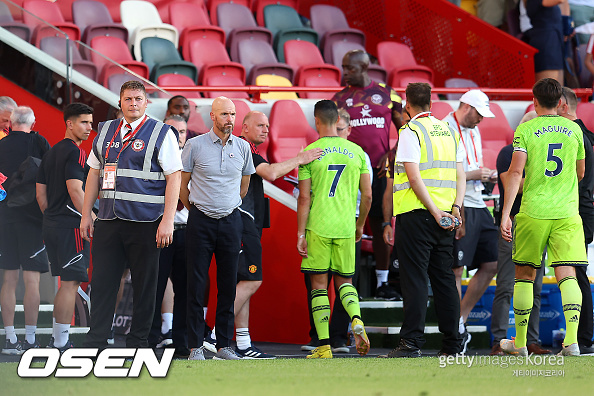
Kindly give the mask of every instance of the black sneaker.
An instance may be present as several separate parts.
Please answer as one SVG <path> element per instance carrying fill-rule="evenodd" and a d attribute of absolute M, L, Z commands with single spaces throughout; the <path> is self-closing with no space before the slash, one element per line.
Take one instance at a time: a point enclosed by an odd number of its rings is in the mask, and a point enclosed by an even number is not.
<path fill-rule="evenodd" d="M 191 351 L 188 348 L 184 347 L 176 347 L 174 351 L 173 359 L 188 359 Z"/>
<path fill-rule="evenodd" d="M 7 338 L 5 344 L 5 345 L 1 352 L 2 354 L 9 355 L 21 355 L 25 352 L 21 343 L 18 339 L 15 343 L 10 342 Z"/>
<path fill-rule="evenodd" d="M 23 351 L 25 351 L 29 349 L 38 348 L 40 348 L 40 345 L 38 341 L 37 340 L 32 344 L 31 344 L 25 340 L 22 344 Z"/>
<path fill-rule="evenodd" d="M 333 354 L 336 353 L 349 353 L 350 351 L 349 347 L 344 343 L 340 344 L 336 344 L 336 345 L 331 347 L 331 350 Z"/>
<path fill-rule="evenodd" d="M 169 345 L 173 344 L 172 335 L 172 330 L 170 329 L 167 333 L 163 334 L 161 334 L 159 338 L 157 343 L 156 348 L 164 348 Z"/>
<path fill-rule="evenodd" d="M 264 359 L 274 359 L 277 357 L 274 355 L 265 353 L 260 350 L 255 346 L 251 345 L 251 346 L 243 350 L 238 348 L 235 349 L 236 353 L 241 357 L 245 359 L 253 359 L 257 360 Z"/>
<path fill-rule="evenodd" d="M 381 286 L 376 289 L 375 299 L 389 301 L 400 301 L 403 299 L 398 292 L 391 286 L 388 283 L 384 282 Z"/>
<path fill-rule="evenodd" d="M 217 354 L 216 341 L 212 335 L 212 331 L 209 331 L 207 336 L 204 338 L 203 343 L 203 347 L 207 350 L 211 352 Z"/>
<path fill-rule="evenodd" d="M 421 356 L 421 352 L 420 349 L 403 339 L 401 339 L 397 347 L 391 351 L 386 355 L 379 355 L 378 358 L 416 358 Z"/>
<path fill-rule="evenodd" d="M 55 340 L 54 337 L 51 337 L 48 344 L 47 348 L 55 348 L 59 350 L 61 355 L 63 353 L 68 349 L 73 348 L 74 348 L 74 344 L 69 340 L 67 342 L 64 346 L 60 347 L 55 347 L 54 342 L 55 344 Z"/>
<path fill-rule="evenodd" d="M 311 340 L 308 344 L 304 345 L 301 346 L 301 351 L 312 351 L 318 347 L 319 345 L 319 341 L 317 340 Z"/>

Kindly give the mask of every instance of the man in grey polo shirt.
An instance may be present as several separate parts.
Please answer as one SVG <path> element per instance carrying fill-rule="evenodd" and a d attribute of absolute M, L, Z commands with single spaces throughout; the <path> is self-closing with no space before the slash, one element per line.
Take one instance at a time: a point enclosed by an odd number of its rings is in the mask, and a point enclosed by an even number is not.
<path fill-rule="evenodd" d="M 204 298 L 210 263 L 214 252 L 217 264 L 217 304 L 215 326 L 216 330 L 217 348 L 215 359 L 226 360 L 241 359 L 229 345 L 234 332 L 234 304 L 239 253 L 241 248 L 242 221 L 238 208 L 247 192 L 251 174 L 255 173 L 250 148 L 247 142 L 232 135 L 235 118 L 235 107 L 232 101 L 224 97 L 218 97 L 213 102 L 210 115 L 213 122 L 213 128 L 207 133 L 188 140 L 182 152 L 183 171 L 180 198 L 183 204 L 190 210 L 186 231 L 188 266 L 188 346 L 191 350 L 189 360 L 204 360 L 203 341 L 205 323 L 203 313 Z"/>

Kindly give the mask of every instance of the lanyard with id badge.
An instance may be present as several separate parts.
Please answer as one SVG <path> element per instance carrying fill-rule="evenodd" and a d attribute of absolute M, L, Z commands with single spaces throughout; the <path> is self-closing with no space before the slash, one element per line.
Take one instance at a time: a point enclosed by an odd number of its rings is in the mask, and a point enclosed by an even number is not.
<path fill-rule="evenodd" d="M 136 134 L 143 125 L 147 119 L 146 114 L 143 120 L 132 133 L 126 142 L 122 144 L 122 147 L 117 156 L 114 162 L 109 162 L 104 165 L 103 175 L 103 179 L 102 190 L 111 190 L 115 189 L 115 185 L 117 168 L 117 164 L 119 160 L 119 157 L 124 150 L 129 146 L 134 139 Z M 115 137 L 119 135 L 123 124 L 123 119 L 119 125 L 112 138 L 106 150 L 105 159 L 108 160 L 109 156 L 109 152 L 111 148 L 114 141 Z"/>

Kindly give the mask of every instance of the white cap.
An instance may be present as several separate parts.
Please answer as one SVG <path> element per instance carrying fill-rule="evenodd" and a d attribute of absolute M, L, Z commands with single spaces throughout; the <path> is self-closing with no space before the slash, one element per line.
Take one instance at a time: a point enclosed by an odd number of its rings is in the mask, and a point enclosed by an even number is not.
<path fill-rule="evenodd" d="M 494 113 L 490 110 L 489 103 L 489 99 L 487 95 L 478 89 L 474 89 L 464 93 L 460 99 L 460 102 L 465 103 L 475 108 L 481 116 L 486 117 L 493 118 L 495 117 Z"/>

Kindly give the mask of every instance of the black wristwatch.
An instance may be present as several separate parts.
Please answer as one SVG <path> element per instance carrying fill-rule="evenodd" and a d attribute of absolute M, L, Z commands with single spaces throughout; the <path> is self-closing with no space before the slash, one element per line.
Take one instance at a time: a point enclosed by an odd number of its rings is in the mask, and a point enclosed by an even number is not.
<path fill-rule="evenodd" d="M 391 221 L 385 221 L 387 222 L 382 222 L 381 226 L 383 230 L 386 226 L 390 225 L 391 227 Z"/>

